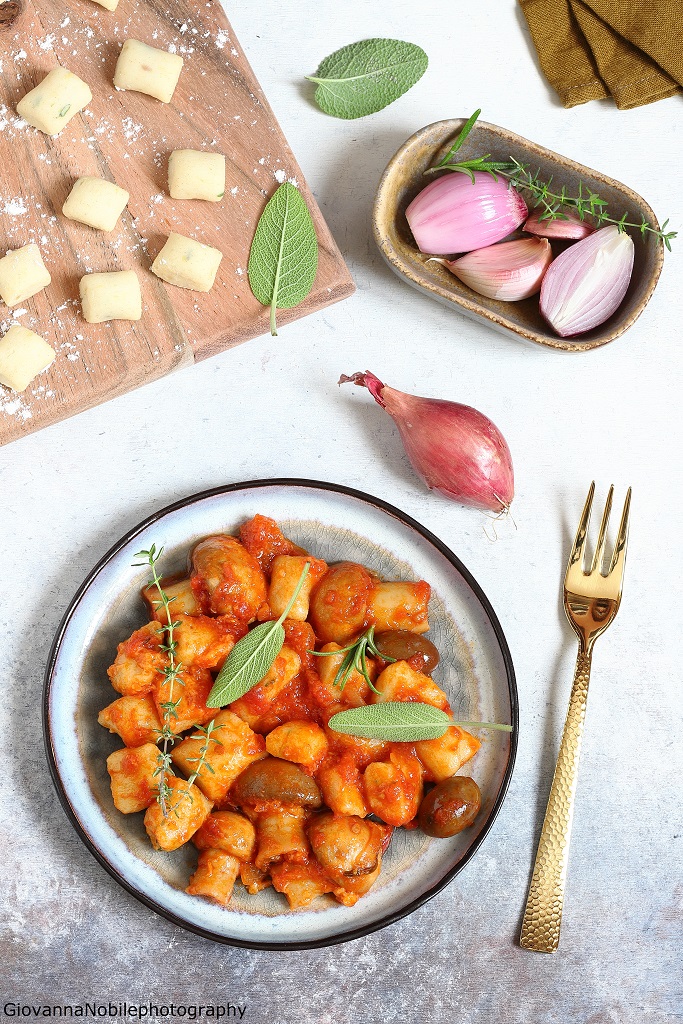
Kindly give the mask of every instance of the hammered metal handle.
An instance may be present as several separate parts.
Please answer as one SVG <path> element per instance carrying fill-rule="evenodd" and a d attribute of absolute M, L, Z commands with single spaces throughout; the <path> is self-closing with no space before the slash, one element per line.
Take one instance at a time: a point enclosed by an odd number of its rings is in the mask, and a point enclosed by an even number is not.
<path fill-rule="evenodd" d="M 591 651 L 579 650 L 565 725 L 538 848 L 521 931 L 520 946 L 540 952 L 552 953 L 558 949 L 568 861 L 570 837 L 591 665 Z"/>

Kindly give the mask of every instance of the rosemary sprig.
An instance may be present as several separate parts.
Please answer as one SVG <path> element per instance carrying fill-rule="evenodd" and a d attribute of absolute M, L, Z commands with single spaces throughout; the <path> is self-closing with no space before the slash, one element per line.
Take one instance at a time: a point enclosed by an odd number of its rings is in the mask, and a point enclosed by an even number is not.
<path fill-rule="evenodd" d="M 175 683 L 183 684 L 179 674 L 182 666 L 176 658 L 177 642 L 173 631 L 181 624 L 173 619 L 170 606 L 175 597 L 169 598 L 163 589 L 157 569 L 157 564 L 163 552 L 163 547 L 157 550 L 153 543 L 149 549 L 136 553 L 135 558 L 144 558 L 143 562 L 132 563 L 134 567 L 148 566 L 151 571 L 151 583 L 156 589 L 160 598 L 153 602 L 155 608 L 164 608 L 166 622 L 162 623 L 165 633 L 165 642 L 159 649 L 167 655 L 167 663 L 161 671 L 168 685 L 168 699 L 159 705 L 163 715 L 160 736 L 162 744 L 158 759 L 158 764 L 154 774 L 157 778 L 157 798 L 164 817 L 168 816 L 170 799 L 173 793 L 166 780 L 172 768 L 170 749 L 177 739 L 172 729 L 172 721 L 178 719 L 177 710 L 181 699 L 173 700 Z"/>
<path fill-rule="evenodd" d="M 594 192 L 583 182 L 579 180 L 578 195 L 570 195 L 564 185 L 559 190 L 551 188 L 552 177 L 547 181 L 542 180 L 539 168 L 534 175 L 525 164 L 511 157 L 508 161 L 496 161 L 488 154 L 465 161 L 458 160 L 456 156 L 477 120 L 481 111 L 477 110 L 466 122 L 446 155 L 437 163 L 423 173 L 430 174 L 439 171 L 450 171 L 467 174 L 474 183 L 474 172 L 488 173 L 497 181 L 499 175 L 507 179 L 511 186 L 531 194 L 535 207 L 542 207 L 541 220 L 567 219 L 566 210 L 573 211 L 582 221 L 590 217 L 598 228 L 610 223 L 616 225 L 620 231 L 630 228 L 640 231 L 642 237 L 651 232 L 671 251 L 671 242 L 677 235 L 676 231 L 667 231 L 668 218 L 660 228 L 652 227 L 643 216 L 640 223 L 628 221 L 626 212 L 618 218 L 609 215 L 607 202 Z"/>
<path fill-rule="evenodd" d="M 370 677 L 367 661 L 367 652 L 380 658 L 384 661 L 393 663 L 397 660 L 384 654 L 377 647 L 374 640 L 375 627 L 371 626 L 368 630 L 350 644 L 335 651 L 310 651 L 315 656 L 336 656 L 345 652 L 345 656 L 335 676 L 333 684 L 343 690 L 353 671 L 359 672 L 374 692 L 379 694 Z"/>

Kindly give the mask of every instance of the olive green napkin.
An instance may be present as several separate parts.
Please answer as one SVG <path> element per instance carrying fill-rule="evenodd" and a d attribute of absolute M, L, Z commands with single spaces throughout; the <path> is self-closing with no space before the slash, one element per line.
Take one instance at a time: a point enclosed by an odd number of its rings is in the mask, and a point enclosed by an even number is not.
<path fill-rule="evenodd" d="M 542 70 L 566 107 L 611 96 L 621 110 L 653 102 L 683 91 L 683 0 L 519 0 L 530 30 Z"/>

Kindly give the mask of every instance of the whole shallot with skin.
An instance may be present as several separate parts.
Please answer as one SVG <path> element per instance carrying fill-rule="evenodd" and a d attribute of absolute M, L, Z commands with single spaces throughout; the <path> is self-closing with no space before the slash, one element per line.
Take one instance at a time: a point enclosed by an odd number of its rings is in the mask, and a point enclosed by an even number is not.
<path fill-rule="evenodd" d="M 513 467 L 508 446 L 500 431 L 485 415 L 470 407 L 450 401 L 412 396 L 385 385 L 369 371 L 340 376 L 339 384 L 351 382 L 368 389 L 376 401 L 394 420 L 399 430 L 407 454 L 413 467 L 429 488 L 464 504 L 497 513 L 508 511 L 514 495 Z"/>

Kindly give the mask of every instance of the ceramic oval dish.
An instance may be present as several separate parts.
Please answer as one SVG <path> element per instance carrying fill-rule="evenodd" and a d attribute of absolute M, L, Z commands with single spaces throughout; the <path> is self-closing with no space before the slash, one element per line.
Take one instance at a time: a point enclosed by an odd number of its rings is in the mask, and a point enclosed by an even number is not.
<path fill-rule="evenodd" d="M 74 598 L 57 633 L 47 666 L 44 699 L 44 720 L 47 754 L 57 791 L 68 816 L 87 847 L 121 885 L 148 906 L 175 923 L 214 940 L 252 948 L 283 949 L 318 947 L 356 938 L 405 916 L 436 894 L 467 864 L 484 840 L 503 801 L 511 777 L 517 742 L 517 694 L 511 657 L 498 620 L 475 580 L 449 549 L 417 523 L 385 502 L 337 485 L 298 480 L 274 480 L 238 484 L 192 496 L 153 515 L 123 537 L 89 574 Z M 449 840 L 431 840 L 418 830 L 395 832 L 377 884 L 353 909 L 324 896 L 303 910 L 289 911 L 285 897 L 271 889 L 249 897 L 239 884 L 227 909 L 184 892 L 197 855 L 191 843 L 172 853 L 154 852 L 146 835 L 141 814 L 121 815 L 113 807 L 105 761 L 121 741 L 97 724 L 97 713 L 115 696 L 105 674 L 119 643 L 146 620 L 138 589 L 148 580 L 145 568 L 134 568 L 135 553 L 154 544 L 165 547 L 160 568 L 163 575 L 183 569 L 191 546 L 207 534 L 235 530 L 256 512 L 273 517 L 291 539 L 325 560 L 358 560 L 387 578 L 426 579 L 432 586 L 429 635 L 441 650 L 442 663 L 434 677 L 449 695 L 454 714 L 464 720 L 489 720 L 513 725 L 513 733 L 482 732 L 483 743 L 470 770 L 483 792 L 482 810 L 473 827 Z"/>
<path fill-rule="evenodd" d="M 426 126 L 411 137 L 395 154 L 382 176 L 373 207 L 373 229 L 376 242 L 389 266 L 410 284 L 476 320 L 482 320 L 504 333 L 550 347 L 567 351 L 583 351 L 599 347 L 619 337 L 635 322 L 651 297 L 662 269 L 664 254 L 664 244 L 649 232 L 643 239 L 638 231 L 634 233 L 635 255 L 632 278 L 624 300 L 615 313 L 603 324 L 573 339 L 561 337 L 553 332 L 540 313 L 537 296 L 512 303 L 481 296 L 466 286 L 447 270 L 418 250 L 405 217 L 405 210 L 414 197 L 434 178 L 422 173 L 445 155 L 466 120 L 448 119 Z M 659 227 L 653 211 L 638 194 L 619 182 L 495 125 L 478 121 L 457 155 L 464 160 L 489 153 L 496 160 L 516 159 L 548 181 L 552 175 L 554 186 L 566 185 L 569 194 L 576 194 L 580 180 L 607 202 L 614 215 L 628 214 L 628 220 L 639 224 L 643 217 L 654 227 Z"/>

